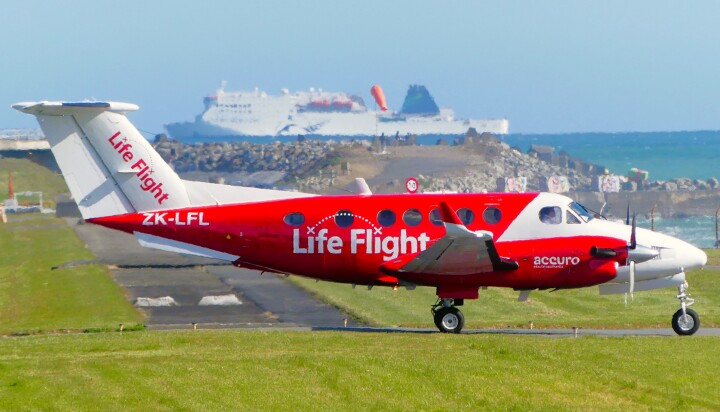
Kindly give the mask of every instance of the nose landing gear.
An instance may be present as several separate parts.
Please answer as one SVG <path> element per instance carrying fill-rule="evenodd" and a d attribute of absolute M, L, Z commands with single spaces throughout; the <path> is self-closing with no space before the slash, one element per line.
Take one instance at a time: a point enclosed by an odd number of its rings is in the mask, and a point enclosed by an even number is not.
<path fill-rule="evenodd" d="M 460 333 L 464 325 L 464 316 L 460 310 L 455 305 L 462 305 L 462 299 L 458 299 L 456 300 L 448 298 L 440 298 L 436 304 L 432 306 L 432 313 L 434 317 L 434 323 L 442 333 Z"/>
<path fill-rule="evenodd" d="M 687 308 L 696 302 L 690 296 L 687 292 L 689 286 L 687 282 L 683 282 L 685 283 L 678 285 L 678 295 L 676 296 L 680 301 L 680 309 L 673 315 L 672 322 L 672 329 L 679 335 L 686 336 L 694 334 L 699 328 L 700 324 L 699 315 L 694 310 Z"/>

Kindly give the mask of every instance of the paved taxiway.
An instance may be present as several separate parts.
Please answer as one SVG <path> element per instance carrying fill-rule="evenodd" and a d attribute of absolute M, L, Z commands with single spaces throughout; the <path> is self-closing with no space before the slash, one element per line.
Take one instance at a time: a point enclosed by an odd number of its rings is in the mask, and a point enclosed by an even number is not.
<path fill-rule="evenodd" d="M 288 328 L 337 327 L 344 326 L 346 316 L 335 308 L 317 300 L 296 286 L 273 274 L 260 275 L 258 271 L 237 268 L 217 260 L 184 256 L 172 253 L 142 248 L 133 236 L 91 224 L 76 224 L 78 219 L 67 219 L 76 232 L 97 257 L 97 261 L 110 267 L 110 272 L 115 281 L 126 289 L 131 301 L 136 302 L 138 298 L 154 298 L 171 297 L 178 305 L 142 308 L 148 316 L 145 323 L 149 329 L 187 329 L 194 323 L 200 328 Z M 198 305 L 203 297 L 234 295 L 242 302 L 238 305 Z M 358 326 L 350 318 L 347 326 Z"/>

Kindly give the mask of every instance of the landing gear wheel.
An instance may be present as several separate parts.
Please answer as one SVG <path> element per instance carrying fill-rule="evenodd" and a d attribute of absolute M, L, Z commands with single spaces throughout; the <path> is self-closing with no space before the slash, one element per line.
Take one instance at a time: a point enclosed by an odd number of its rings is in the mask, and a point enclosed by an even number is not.
<path fill-rule="evenodd" d="M 441 307 L 434 311 L 434 321 L 439 330 L 444 333 L 460 333 L 464 325 L 464 316 L 461 311 L 455 307 L 449 306 L 447 307 Z"/>
<path fill-rule="evenodd" d="M 686 309 L 686 313 L 684 315 L 682 309 L 680 309 L 673 315 L 672 322 L 672 328 L 678 335 L 687 336 L 694 334 L 699 328 L 700 324 L 699 316 L 693 309 Z"/>

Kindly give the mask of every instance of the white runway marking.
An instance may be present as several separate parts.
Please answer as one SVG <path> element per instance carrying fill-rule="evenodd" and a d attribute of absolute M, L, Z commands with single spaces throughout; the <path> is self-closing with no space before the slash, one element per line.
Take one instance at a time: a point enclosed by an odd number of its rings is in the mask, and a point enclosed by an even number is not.
<path fill-rule="evenodd" d="M 201 306 L 225 306 L 240 305 L 243 303 L 233 294 L 227 294 L 229 295 L 209 296 L 204 296 L 197 305 Z"/>
<path fill-rule="evenodd" d="M 157 307 L 180 306 L 171 296 L 166 296 L 164 297 L 155 298 L 143 297 L 139 297 L 135 300 L 134 305 L 140 307 Z"/>

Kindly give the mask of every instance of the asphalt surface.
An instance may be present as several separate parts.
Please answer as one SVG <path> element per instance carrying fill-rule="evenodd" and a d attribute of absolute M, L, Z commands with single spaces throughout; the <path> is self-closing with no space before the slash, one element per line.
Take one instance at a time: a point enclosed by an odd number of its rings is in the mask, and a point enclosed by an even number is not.
<path fill-rule="evenodd" d="M 345 326 L 346 315 L 334 307 L 321 302 L 280 276 L 272 274 L 261 275 L 258 271 L 237 268 L 222 261 L 211 259 L 185 256 L 141 247 L 132 235 L 91 224 L 77 224 L 78 219 L 67 219 L 75 231 L 97 258 L 95 262 L 107 265 L 114 280 L 126 290 L 129 298 L 136 306 L 145 298 L 154 299 L 170 297 L 174 302 L 173 306 L 140 307 L 147 315 L 146 326 L 150 329 L 224 328 L 327 328 Z M 235 296 L 240 304 L 203 306 L 199 304 L 203 297 Z M 86 262 L 65 262 L 64 266 L 90 263 Z M 347 326 L 358 326 L 353 320 L 348 319 Z"/>

